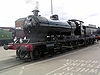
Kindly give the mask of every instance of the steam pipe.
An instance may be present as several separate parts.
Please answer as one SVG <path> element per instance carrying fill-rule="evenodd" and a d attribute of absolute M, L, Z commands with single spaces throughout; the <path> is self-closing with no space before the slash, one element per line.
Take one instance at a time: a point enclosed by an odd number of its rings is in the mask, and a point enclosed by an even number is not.
<path fill-rule="evenodd" d="M 53 16 L 53 4 L 52 0 L 51 1 L 51 13 Z"/>

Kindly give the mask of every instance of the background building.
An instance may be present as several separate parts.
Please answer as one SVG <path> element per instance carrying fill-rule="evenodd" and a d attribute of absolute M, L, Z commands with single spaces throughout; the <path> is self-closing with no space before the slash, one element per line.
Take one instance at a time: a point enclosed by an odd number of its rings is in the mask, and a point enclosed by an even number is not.
<path fill-rule="evenodd" d="M 19 19 L 15 21 L 15 29 L 23 29 L 23 25 L 25 20 L 25 18 L 19 18 Z"/>
<path fill-rule="evenodd" d="M 25 20 L 25 18 L 19 18 L 19 19 L 15 21 L 15 28 L 16 34 L 16 38 L 24 38 L 25 36 L 23 29 L 23 25 Z"/>

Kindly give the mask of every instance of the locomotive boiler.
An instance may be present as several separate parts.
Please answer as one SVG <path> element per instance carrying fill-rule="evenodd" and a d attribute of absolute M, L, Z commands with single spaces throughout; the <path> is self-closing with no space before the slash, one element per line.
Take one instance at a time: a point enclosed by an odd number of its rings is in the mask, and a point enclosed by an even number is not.
<path fill-rule="evenodd" d="M 7 45 L 4 46 L 4 49 L 14 49 L 16 50 L 16 54 L 18 58 L 25 60 L 27 59 L 34 60 L 32 59 L 37 59 L 46 55 L 48 55 L 52 56 L 58 52 L 62 53 L 63 52 L 67 51 L 68 48 L 73 48 L 71 49 L 77 48 L 81 46 L 86 46 L 92 44 L 94 44 L 95 40 L 95 38 L 94 33 L 91 33 L 91 35 L 87 34 L 88 33 L 87 28 L 90 28 L 88 27 L 83 25 L 84 22 L 79 20 L 73 19 L 69 20 L 65 22 L 59 21 L 58 15 L 52 15 L 50 20 L 46 18 L 41 16 L 42 15 L 38 15 L 39 10 L 34 10 L 33 13 L 35 15 L 30 15 L 27 17 L 26 17 L 23 25 L 23 29 L 25 34 L 26 39 L 21 39 L 21 41 L 19 41 L 20 39 L 15 41 L 15 43 Z"/>
<path fill-rule="evenodd" d="M 40 11 L 37 10 L 35 10 L 33 11 L 34 15 L 30 15 L 26 18 L 24 26 L 24 30 L 27 37 L 29 39 L 33 42 L 39 42 L 40 40 L 40 42 L 48 40 L 45 38 L 50 37 L 52 36 L 50 35 L 55 35 L 53 36 L 59 35 L 64 32 L 65 34 L 65 32 L 68 33 L 75 30 L 76 26 L 72 21 L 71 24 L 68 24 L 68 22 L 62 22 L 58 20 L 58 15 L 55 15 L 51 16 L 51 19 L 53 20 L 49 20 L 44 17 L 39 16 L 38 13 Z"/>

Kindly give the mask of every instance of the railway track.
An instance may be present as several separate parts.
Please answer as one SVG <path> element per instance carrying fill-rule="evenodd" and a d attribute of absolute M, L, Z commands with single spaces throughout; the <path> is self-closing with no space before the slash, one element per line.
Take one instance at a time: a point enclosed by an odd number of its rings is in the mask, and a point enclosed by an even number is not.
<path fill-rule="evenodd" d="M 24 62 L 16 60 L 15 58 L 13 58 L 9 59 L 0 61 L 0 73 L 6 70 L 9 70 L 22 65 L 22 64 L 26 64 Z"/>

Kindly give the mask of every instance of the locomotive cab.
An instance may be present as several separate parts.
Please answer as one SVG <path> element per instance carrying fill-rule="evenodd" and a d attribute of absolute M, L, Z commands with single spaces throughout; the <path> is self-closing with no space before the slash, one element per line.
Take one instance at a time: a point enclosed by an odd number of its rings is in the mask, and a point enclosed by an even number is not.
<path fill-rule="evenodd" d="M 72 22 L 74 22 L 76 24 L 76 28 L 74 32 L 74 34 L 79 36 L 83 36 L 85 33 L 84 25 L 83 24 L 84 22 L 79 20 L 73 19 L 67 21 Z"/>

